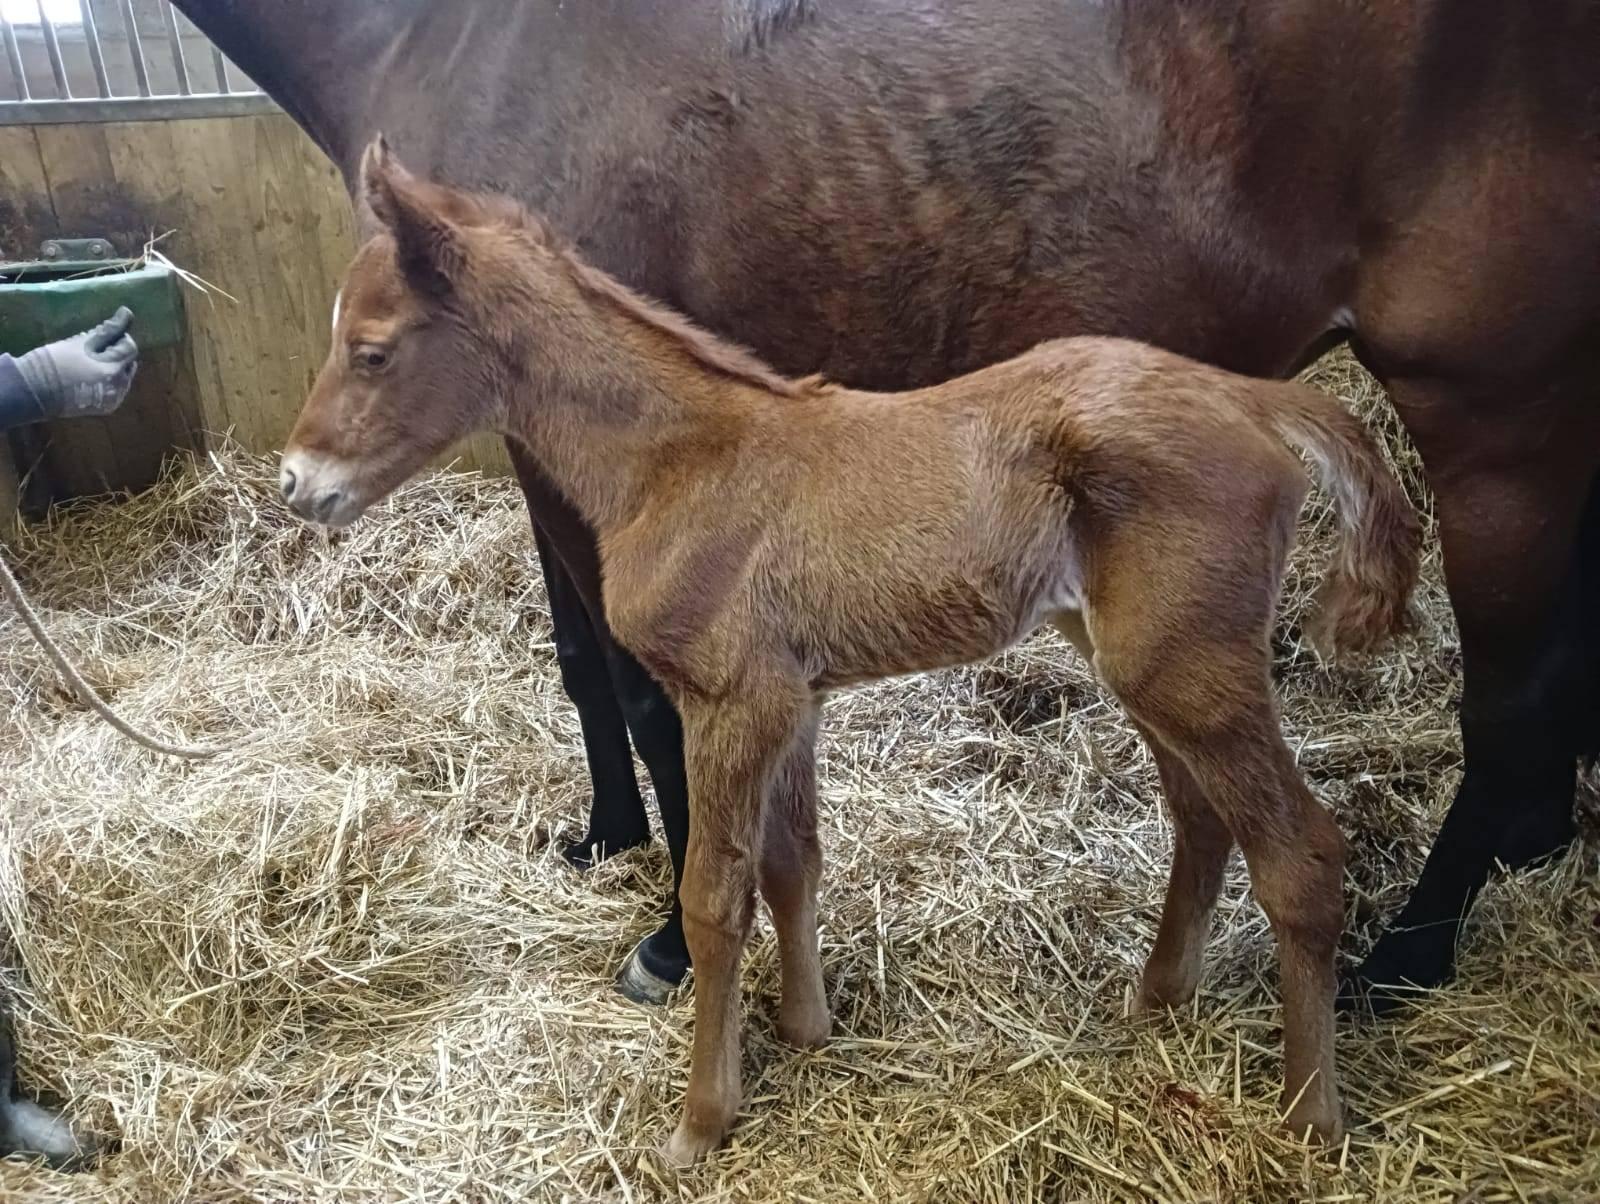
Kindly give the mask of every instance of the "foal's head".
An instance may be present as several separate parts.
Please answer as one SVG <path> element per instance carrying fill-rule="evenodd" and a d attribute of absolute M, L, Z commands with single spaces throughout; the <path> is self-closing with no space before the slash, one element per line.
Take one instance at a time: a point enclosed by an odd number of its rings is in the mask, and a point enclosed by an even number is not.
<path fill-rule="evenodd" d="M 335 311 L 332 349 L 288 441 L 279 478 L 284 497 L 301 516 L 332 526 L 346 526 L 459 438 L 503 423 L 508 393 L 519 370 L 513 350 L 529 338 L 525 320 L 542 279 L 557 290 L 561 268 L 542 228 L 518 206 L 503 199 L 468 195 L 415 178 L 398 162 L 381 137 L 368 148 L 361 167 L 364 197 L 383 229 L 359 250 L 345 279 Z"/>

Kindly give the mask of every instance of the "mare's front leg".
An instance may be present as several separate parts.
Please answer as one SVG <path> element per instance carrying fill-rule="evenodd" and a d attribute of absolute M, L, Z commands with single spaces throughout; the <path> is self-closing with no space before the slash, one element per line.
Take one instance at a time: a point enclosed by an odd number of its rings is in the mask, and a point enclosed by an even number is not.
<path fill-rule="evenodd" d="M 550 606 L 555 647 L 563 688 L 577 710 L 591 785 L 591 806 L 587 832 L 563 851 L 569 863 L 584 869 L 609 856 L 649 842 L 651 832 L 636 778 L 623 712 L 619 706 L 603 644 L 596 633 L 588 609 L 548 537 L 536 520 L 534 524 L 535 541 Z"/>
<path fill-rule="evenodd" d="M 1554 852 L 1571 842 L 1576 760 L 1586 745 L 1582 568 L 1576 556 L 1581 519 L 1600 457 L 1600 415 L 1594 413 L 1591 376 L 1532 391 L 1532 403 L 1512 408 L 1501 397 L 1475 398 L 1433 382 L 1393 382 L 1392 395 L 1427 464 L 1436 500 L 1449 594 L 1460 632 L 1464 690 L 1460 711 L 1464 764 L 1462 781 L 1407 904 L 1344 990 L 1344 1001 L 1365 1000 L 1378 1012 L 1393 1008 L 1415 989 L 1437 987 L 1453 974 L 1458 930 L 1498 859 L 1514 866 Z"/>
<path fill-rule="evenodd" d="M 807 702 L 802 691 L 784 680 L 746 680 L 715 702 L 691 701 L 683 706 L 686 761 L 689 769 L 691 821 L 681 898 L 685 933 L 696 973 L 694 1034 L 689 1082 L 682 1118 L 664 1151 L 671 1163 L 687 1166 L 722 1143 L 741 1101 L 740 965 L 753 914 L 765 799 L 779 763 L 792 745 Z"/>
<path fill-rule="evenodd" d="M 682 726 L 678 713 L 664 691 L 632 655 L 616 643 L 607 630 L 604 636 L 611 677 L 634 744 L 651 777 L 673 875 L 672 897 L 665 922 L 636 946 L 618 973 L 618 989 L 632 1001 L 652 1005 L 662 1005 L 687 976 L 691 960 L 684 933 L 681 894 L 689 830 L 689 802 Z"/>
<path fill-rule="evenodd" d="M 519 443 L 508 438 L 507 447 L 532 514 L 547 587 L 564 688 L 577 706 L 594 793 L 588 832 L 565 853 L 578 866 L 649 840 L 649 825 L 634 773 L 629 737 L 648 768 L 655 789 L 674 878 L 673 897 L 664 926 L 641 941 L 619 971 L 619 987 L 628 997 L 644 1003 L 661 1004 L 687 974 L 689 963 L 678 896 L 687 839 L 688 807 L 681 729 L 676 712 L 657 683 L 615 641 L 604 618 L 600 596 L 600 572 L 593 534 Z"/>
<path fill-rule="evenodd" d="M 635 777 L 624 721 L 597 629 L 604 626 L 600 611 L 598 555 L 592 533 L 518 440 L 507 438 L 506 447 L 528 506 L 551 612 L 558 663 L 564 689 L 577 709 L 593 791 L 588 833 L 564 850 L 569 861 L 582 868 L 597 859 L 649 841 L 649 825 Z M 586 597 L 579 582 L 586 582 L 593 597 Z"/>

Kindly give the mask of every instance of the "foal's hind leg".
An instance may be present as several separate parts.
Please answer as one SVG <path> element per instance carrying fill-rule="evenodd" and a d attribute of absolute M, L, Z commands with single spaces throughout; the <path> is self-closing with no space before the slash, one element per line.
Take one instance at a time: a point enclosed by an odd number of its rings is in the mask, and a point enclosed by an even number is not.
<path fill-rule="evenodd" d="M 1157 937 L 1144 969 L 1138 1003 L 1141 1010 L 1183 1005 L 1192 997 L 1199 983 L 1212 914 L 1222 886 L 1228 857 L 1234 845 L 1234 837 L 1211 806 L 1195 778 L 1179 756 L 1163 746 L 1154 733 L 1141 727 L 1157 764 L 1168 810 L 1174 824 L 1174 855 Z"/>
<path fill-rule="evenodd" d="M 1145 965 L 1137 1005 L 1140 1010 L 1182 1005 L 1192 998 L 1200 979 L 1212 913 L 1222 886 L 1227 860 L 1234 844 L 1233 836 L 1208 802 L 1183 760 L 1160 742 L 1150 728 L 1135 721 L 1158 767 L 1167 809 L 1174 825 L 1174 855 L 1157 938 Z M 1094 646 L 1080 615 L 1068 612 L 1053 623 L 1092 666 L 1096 662 Z"/>
<path fill-rule="evenodd" d="M 1244 851 L 1254 892 L 1271 923 L 1278 949 L 1284 1013 L 1285 1099 L 1288 1125 L 1334 1141 L 1342 1128 L 1334 1045 L 1335 952 L 1343 924 L 1341 882 L 1345 844 L 1335 824 L 1306 788 L 1280 735 L 1269 699 L 1243 708 L 1228 708 L 1226 697 L 1216 697 L 1201 711 L 1190 707 L 1204 696 L 1204 680 L 1214 671 L 1227 683 L 1226 667 L 1193 665 L 1203 677 L 1184 682 L 1169 695 L 1157 687 L 1128 700 L 1129 708 L 1181 757 L 1199 788 Z M 1194 919 L 1181 916 L 1175 925 L 1190 928 Z"/>
<path fill-rule="evenodd" d="M 1152 743 L 1179 759 L 1192 780 L 1173 772 L 1176 799 L 1203 797 L 1243 850 L 1256 896 L 1272 925 L 1278 950 L 1284 1011 L 1285 1097 L 1289 1126 L 1333 1141 L 1342 1129 L 1334 1046 L 1335 951 L 1343 924 L 1342 894 L 1343 838 L 1307 789 L 1282 738 L 1272 700 L 1267 632 L 1286 532 L 1264 547 L 1241 542 L 1231 558 L 1211 527 L 1203 525 L 1189 547 L 1181 538 L 1181 519 L 1130 530 L 1131 538 L 1102 549 L 1103 570 L 1095 585 L 1099 606 L 1091 626 L 1099 673 Z M 1213 898 L 1224 849 L 1214 829 L 1204 829 L 1201 856 L 1184 870 L 1197 878 L 1173 886 L 1180 913 L 1162 921 L 1170 943 L 1153 962 L 1158 975 L 1172 966 L 1176 986 L 1186 986 L 1185 959 L 1196 959 L 1197 897 Z M 1146 582 L 1160 578 L 1167 584 L 1160 601 L 1152 602 Z M 1195 547 L 1210 551 L 1204 567 L 1195 564 Z"/>
<path fill-rule="evenodd" d="M 773 783 L 763 815 L 760 887 L 772 915 L 780 950 L 782 978 L 778 1033 L 787 1043 L 804 1048 L 822 1044 L 830 1034 L 831 1022 L 824 985 L 817 932 L 817 895 L 821 869 L 821 851 L 817 833 L 815 762 L 816 714 L 803 724 Z"/>

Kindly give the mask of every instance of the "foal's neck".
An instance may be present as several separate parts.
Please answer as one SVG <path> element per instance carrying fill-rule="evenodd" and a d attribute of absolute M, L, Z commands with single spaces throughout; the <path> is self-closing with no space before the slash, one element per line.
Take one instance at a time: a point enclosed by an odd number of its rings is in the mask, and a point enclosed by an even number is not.
<path fill-rule="evenodd" d="M 580 307 L 551 306 L 527 347 L 522 387 L 512 399 L 507 418 L 508 432 L 522 440 L 547 474 L 599 534 L 625 526 L 649 503 L 652 480 L 665 467 L 693 469 L 714 464 L 708 449 L 726 450 L 742 439 L 761 410 L 783 399 L 756 380 L 740 378 L 707 365 L 676 334 L 610 297 L 586 295 Z"/>

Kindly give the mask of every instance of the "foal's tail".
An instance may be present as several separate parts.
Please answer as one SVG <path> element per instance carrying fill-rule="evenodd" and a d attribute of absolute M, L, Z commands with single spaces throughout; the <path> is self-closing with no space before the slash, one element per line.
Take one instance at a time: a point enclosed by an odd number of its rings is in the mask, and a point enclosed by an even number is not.
<path fill-rule="evenodd" d="M 1318 650 L 1329 657 L 1369 652 L 1408 629 L 1411 619 L 1409 600 L 1417 579 L 1421 534 L 1421 522 L 1366 427 L 1332 398 L 1308 386 L 1289 384 L 1274 391 L 1264 417 L 1281 439 L 1314 461 L 1322 487 L 1332 495 L 1340 526 L 1337 551 L 1316 597 L 1307 633 Z"/>

